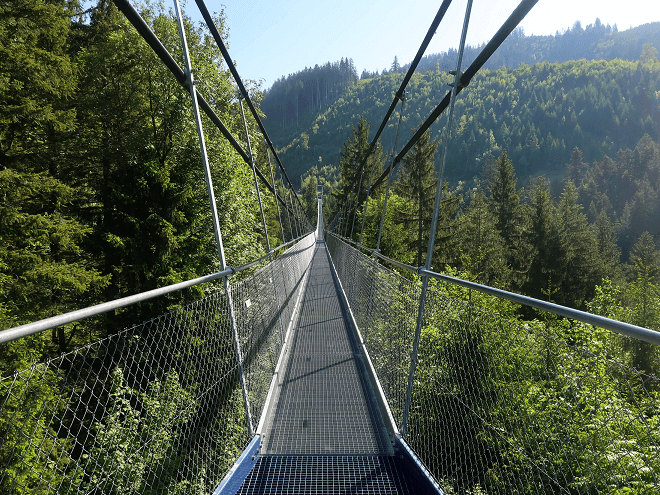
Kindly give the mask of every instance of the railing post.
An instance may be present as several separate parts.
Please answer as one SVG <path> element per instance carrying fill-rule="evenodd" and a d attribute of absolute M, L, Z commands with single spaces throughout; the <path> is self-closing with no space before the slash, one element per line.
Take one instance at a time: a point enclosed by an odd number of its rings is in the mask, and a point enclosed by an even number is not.
<path fill-rule="evenodd" d="M 282 222 L 281 211 L 279 207 L 277 191 L 273 169 L 270 155 L 270 151 L 266 139 L 264 139 L 265 150 L 268 158 L 268 163 L 277 211 L 278 219 L 280 226 L 282 243 L 286 242 L 284 238 L 284 232 Z M 280 301 L 279 295 L 281 291 L 277 291 L 274 287 L 274 281 L 273 284 L 273 289 L 277 295 L 277 303 L 280 308 L 284 305 L 288 294 L 288 290 L 284 270 L 284 263 L 280 263 L 281 267 L 282 284 L 284 288 L 284 292 Z M 284 343 L 286 328 L 286 323 L 281 322 L 280 331 L 280 340 L 283 345 Z M 275 276 L 274 269 L 271 262 L 271 276 L 274 280 Z M 273 261 L 272 254 L 269 260 Z"/>
<path fill-rule="evenodd" d="M 296 235 L 294 238 L 298 238 L 300 235 L 299 225 L 294 203 L 291 195 L 291 191 L 292 190 L 288 189 L 289 201 L 290 201 L 294 219 L 294 223 L 295 227 Z"/>
<path fill-rule="evenodd" d="M 361 188 L 362 181 L 364 173 L 364 167 L 360 175 L 360 178 L 356 195 L 356 199 L 354 211 L 353 219 L 351 227 L 350 236 L 351 240 L 353 237 L 353 233 L 354 229 L 355 221 L 357 214 L 359 203 L 359 196 Z"/>
<path fill-rule="evenodd" d="M 392 180 L 392 171 L 396 155 L 396 147 L 399 135 L 400 127 L 402 121 L 405 99 L 405 90 L 401 97 L 401 104 L 399 120 L 393 149 L 392 153 L 392 157 L 387 178 L 386 194 L 385 195 L 379 231 L 377 243 L 375 250 L 379 251 L 384 224 L 389 193 Z"/>
<path fill-rule="evenodd" d="M 451 135 L 451 129 L 455 100 L 460 81 L 462 59 L 472 4 L 472 0 L 468 0 L 465 15 L 459 47 L 457 65 L 452 86 L 447 122 L 443 134 L 443 151 L 440 174 L 438 183 L 427 251 L 425 270 L 430 270 L 431 266 L 442 192 L 442 186 L 449 139 Z M 420 297 L 410 367 L 409 376 L 406 393 L 402 423 L 400 430 L 401 436 L 405 438 L 409 416 L 413 385 L 418 356 L 419 344 L 424 317 L 429 278 L 430 277 L 422 271 L 422 289 Z"/>
<path fill-rule="evenodd" d="M 222 271 L 226 270 L 226 263 L 215 198 L 209 163 L 195 86 L 186 37 L 183 19 L 178 0 L 173 0 L 178 21 L 180 34 L 182 42 L 185 66 L 185 71 L 192 100 L 193 112 L 196 124 L 209 198 L 218 252 Z M 228 275 L 223 277 L 230 322 L 232 330 L 243 399 L 249 436 L 254 436 L 254 432 L 243 366 L 240 343 Z"/>
<path fill-rule="evenodd" d="M 317 184 L 317 232 L 316 236 L 317 240 L 320 239 L 324 239 L 324 224 L 322 204 L 323 198 L 323 184 Z"/>
<path fill-rule="evenodd" d="M 238 96 L 240 108 L 246 134 L 246 136 L 248 151 L 253 173 L 255 186 L 265 235 L 267 250 L 269 254 L 271 252 L 267 227 L 263 205 L 261 198 L 256 171 L 256 165 L 254 156 L 252 152 L 250 138 L 242 101 L 243 97 L 239 92 Z M 272 254 L 270 258 L 272 262 Z"/>
<path fill-rule="evenodd" d="M 270 151 L 267 142 L 264 138 L 264 143 L 266 151 L 266 154 L 268 158 L 269 169 L 274 192 L 275 202 L 277 210 L 278 219 L 280 226 L 281 233 L 282 239 L 282 243 L 285 243 L 286 241 L 284 237 L 284 231 L 283 229 L 281 211 L 279 205 L 275 179 L 273 171 L 272 163 L 271 162 Z"/>
<path fill-rule="evenodd" d="M 293 232 L 293 226 L 291 221 L 290 208 L 287 199 L 288 194 L 287 194 L 284 195 L 285 209 L 287 214 L 288 224 L 290 232 L 291 240 L 295 239 Z M 287 192 L 288 193 L 288 187 L 287 189 L 286 188 Z"/>

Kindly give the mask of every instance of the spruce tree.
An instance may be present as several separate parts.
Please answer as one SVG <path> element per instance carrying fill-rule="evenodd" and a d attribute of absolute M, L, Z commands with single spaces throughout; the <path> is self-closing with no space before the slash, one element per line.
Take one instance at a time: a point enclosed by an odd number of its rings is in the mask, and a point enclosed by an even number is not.
<path fill-rule="evenodd" d="M 35 320 L 77 308 L 94 300 L 94 290 L 102 287 L 107 281 L 94 266 L 93 258 L 81 249 L 90 229 L 76 216 L 72 204 L 83 192 L 61 168 L 66 149 L 63 135 L 70 134 L 76 125 L 75 112 L 70 105 L 76 86 L 76 68 L 67 51 L 67 40 L 70 32 L 72 11 L 67 3 L 35 0 L 28 0 L 3 11 L 3 21 L 0 30 L 0 79 L 8 83 L 0 85 L 0 179 L 0 328 Z M 61 352 L 65 349 L 64 327 L 53 335 L 53 342 Z"/>
<path fill-rule="evenodd" d="M 540 177 L 531 192 L 530 211 L 530 225 L 525 236 L 529 251 L 528 269 L 524 289 L 526 295 L 542 299 L 549 297 L 558 281 L 559 275 L 557 271 L 556 261 L 560 252 L 559 234 L 555 214 L 555 206 L 550 196 L 550 184 L 545 178 Z"/>
<path fill-rule="evenodd" d="M 471 273 L 481 284 L 507 286 L 509 279 L 508 268 L 504 255 L 505 250 L 501 236 L 495 227 L 495 217 L 490 209 L 486 198 L 483 192 L 479 191 L 475 195 L 467 209 L 458 221 L 457 243 L 460 247 L 460 261 L 463 268 Z"/>
<path fill-rule="evenodd" d="M 438 145 L 438 141 L 432 141 L 428 132 L 425 132 L 402 161 L 402 167 L 401 174 L 395 185 L 394 192 L 412 204 L 412 210 L 406 213 L 402 212 L 401 216 L 405 226 L 411 231 L 411 239 L 410 244 L 411 248 L 416 254 L 415 258 L 417 266 L 421 266 L 427 246 L 438 180 L 436 176 L 434 158 Z"/>
<path fill-rule="evenodd" d="M 520 200 L 516 187 L 517 180 L 512 162 L 508 157 L 505 149 L 496 162 L 494 171 L 489 185 L 490 201 L 496 216 L 496 228 L 501 234 L 508 249 L 513 248 L 518 228 Z"/>
<path fill-rule="evenodd" d="M 370 124 L 361 115 L 356 129 L 353 125 L 352 135 L 343 146 L 340 156 L 339 169 L 339 185 L 333 195 L 333 200 L 339 210 L 345 205 L 349 214 L 346 220 L 352 226 L 355 213 L 354 208 L 356 203 L 361 204 L 366 198 L 366 193 L 369 187 L 368 183 L 373 171 L 374 178 L 383 170 L 383 163 L 382 148 L 380 143 L 376 145 L 374 150 L 365 162 L 366 155 L 369 148 L 369 136 Z M 346 233 L 351 233 L 349 227 Z"/>

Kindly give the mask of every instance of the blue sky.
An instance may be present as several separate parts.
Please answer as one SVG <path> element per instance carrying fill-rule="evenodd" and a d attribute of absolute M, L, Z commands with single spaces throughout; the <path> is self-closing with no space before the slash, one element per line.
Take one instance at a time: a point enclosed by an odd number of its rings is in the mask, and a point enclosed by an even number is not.
<path fill-rule="evenodd" d="M 207 8 L 212 12 L 224 9 L 229 27 L 229 53 L 234 60 L 243 79 L 261 80 L 265 90 L 278 78 L 314 65 L 351 56 L 359 73 L 364 69 L 372 71 L 390 67 L 395 55 L 401 64 L 411 62 L 442 0 L 409 2 L 398 0 L 223 0 L 206 0 Z M 594 22 L 597 17 L 605 24 L 617 24 L 619 30 L 654 21 L 660 21 L 660 2 L 656 0 L 630 0 L 625 2 L 610 0 L 540 0 L 521 25 L 527 34 L 550 34 L 569 28 L 579 19 L 583 26 Z M 488 41 L 517 5 L 519 0 L 474 0 L 467 42 L 473 45 Z M 426 53 L 438 53 L 457 46 L 467 0 L 454 0 Z M 184 8 L 186 13 L 195 19 L 200 18 L 195 3 L 190 0 Z"/>

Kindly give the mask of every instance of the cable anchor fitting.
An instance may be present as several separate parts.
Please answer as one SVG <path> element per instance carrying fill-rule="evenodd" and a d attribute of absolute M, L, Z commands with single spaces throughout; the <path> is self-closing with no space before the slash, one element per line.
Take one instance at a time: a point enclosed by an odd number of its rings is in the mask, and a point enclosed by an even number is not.
<path fill-rule="evenodd" d="M 431 267 L 427 270 L 425 266 L 421 266 L 417 268 L 416 272 L 418 276 L 422 276 L 423 274 L 423 272 L 431 271 L 431 272 L 433 271 L 433 267 Z"/>
<path fill-rule="evenodd" d="M 458 87 L 461 88 L 467 87 L 469 84 L 469 80 L 467 83 L 463 83 L 462 79 L 463 75 L 463 72 L 459 72 L 458 82 L 459 81 Z M 455 76 L 457 72 L 455 70 L 451 70 L 450 72 L 449 70 L 449 74 Z M 454 82 L 450 82 L 446 84 L 449 86 L 452 87 L 454 86 Z"/>
<path fill-rule="evenodd" d="M 187 68 L 185 69 L 184 70 L 184 74 L 186 78 L 186 82 L 190 85 L 196 85 L 198 82 L 194 79 L 193 74 L 197 72 L 198 70 L 199 69 L 193 68 L 189 70 Z"/>

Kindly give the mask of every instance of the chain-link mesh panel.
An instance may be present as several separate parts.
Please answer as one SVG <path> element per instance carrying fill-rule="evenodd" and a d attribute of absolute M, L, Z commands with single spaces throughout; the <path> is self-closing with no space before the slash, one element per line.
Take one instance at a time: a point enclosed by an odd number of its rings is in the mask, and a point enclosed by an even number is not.
<path fill-rule="evenodd" d="M 448 493 L 660 493 L 660 380 L 655 376 L 642 373 L 630 366 L 631 354 L 653 351 L 603 329 L 548 316 L 543 321 L 520 318 L 510 304 L 461 289 L 450 288 L 441 283 L 433 283 L 428 295 L 408 424 L 405 439 Z M 331 235 L 326 239 L 356 318 L 371 343 L 367 347 L 374 364 L 397 360 L 381 353 L 395 352 L 386 344 L 374 345 L 372 335 L 378 331 L 409 352 L 419 292 L 403 282 L 393 283 L 397 275 L 384 276 L 385 268 L 371 268 L 372 283 L 388 287 L 381 292 L 359 278 L 355 266 L 366 266 L 373 261 Z M 384 390 L 395 389 L 407 380 L 409 357 L 396 373 L 388 373 L 394 366 L 375 366 Z M 393 410 L 399 410 L 398 394 L 385 393 Z M 375 302 L 370 306 L 359 303 L 365 290 Z M 408 319 L 397 317 L 396 307 L 409 312 Z M 373 324 L 381 320 L 383 331 Z"/>
<path fill-rule="evenodd" d="M 215 488 L 249 441 L 232 330 L 226 294 L 220 289 L 213 295 L 131 328 L 0 380 L 0 494 L 59 494 L 208 493 Z M 301 290 L 301 278 L 313 255 L 314 235 L 310 235 L 254 274 L 231 287 L 243 349 L 247 384 L 256 428 L 279 350 L 282 332 L 291 317 L 295 290 Z"/>
<path fill-rule="evenodd" d="M 360 331 L 395 420 L 400 428 L 403 414 L 412 347 L 417 317 L 420 289 L 420 285 L 393 272 L 332 235 L 328 235 L 325 240 Z"/>
<path fill-rule="evenodd" d="M 251 413 L 253 431 L 257 429 L 267 395 L 299 291 L 303 290 L 302 284 L 303 276 L 314 255 L 315 237 L 313 234 L 306 237 L 280 256 L 248 278 L 232 286 L 231 290 L 235 311 Z"/>

